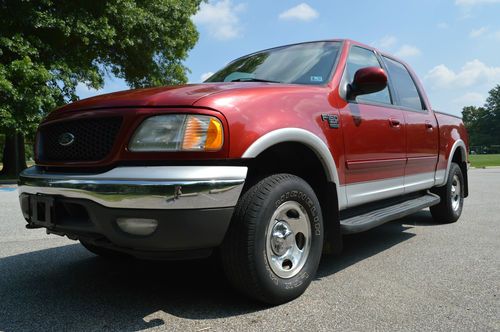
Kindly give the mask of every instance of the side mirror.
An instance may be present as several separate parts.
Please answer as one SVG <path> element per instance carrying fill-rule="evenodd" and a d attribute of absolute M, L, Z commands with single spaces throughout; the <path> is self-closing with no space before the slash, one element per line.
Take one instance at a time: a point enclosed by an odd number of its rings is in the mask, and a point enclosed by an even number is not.
<path fill-rule="evenodd" d="M 367 67 L 357 70 L 352 83 L 348 85 L 348 91 L 347 96 L 349 100 L 354 100 L 357 96 L 377 92 L 383 90 L 387 85 L 387 76 L 385 72 L 382 68 L 376 67 Z"/>

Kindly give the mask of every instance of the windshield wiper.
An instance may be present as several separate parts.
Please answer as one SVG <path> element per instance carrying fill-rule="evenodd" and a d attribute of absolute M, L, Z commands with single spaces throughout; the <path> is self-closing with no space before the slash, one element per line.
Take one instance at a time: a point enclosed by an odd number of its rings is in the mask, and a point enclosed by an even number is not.
<path fill-rule="evenodd" d="M 260 82 L 277 83 L 281 83 L 283 82 L 268 80 L 256 78 L 247 77 L 245 78 L 240 78 L 232 80 L 230 81 L 233 82 Z"/>

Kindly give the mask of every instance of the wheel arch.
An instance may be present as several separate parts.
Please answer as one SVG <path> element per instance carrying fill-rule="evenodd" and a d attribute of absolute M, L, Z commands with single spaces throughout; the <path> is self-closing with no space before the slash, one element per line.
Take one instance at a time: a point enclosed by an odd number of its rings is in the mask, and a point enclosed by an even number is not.
<path fill-rule="evenodd" d="M 258 179 L 273 173 L 289 173 L 299 176 L 309 183 L 316 193 L 321 204 L 326 233 L 325 238 L 326 250 L 331 253 L 338 253 L 341 249 L 341 242 L 339 218 L 339 207 L 345 204 L 345 194 L 339 186 L 339 178 L 334 158 L 324 141 L 314 134 L 306 130 L 298 128 L 286 128 L 273 131 L 259 138 L 246 150 L 242 157 L 248 159 L 249 173 L 247 178 L 252 185 L 252 178 Z"/>
<path fill-rule="evenodd" d="M 338 185 L 339 183 L 339 178 L 336 164 L 332 155 L 325 142 L 316 135 L 309 131 L 299 128 L 282 128 L 270 132 L 262 136 L 249 146 L 243 154 L 241 158 L 254 158 L 271 147 L 281 143 L 295 142 L 303 144 L 310 148 L 317 156 L 320 160 L 327 175 L 328 181 L 331 181 Z"/>
<path fill-rule="evenodd" d="M 447 165 L 444 176 L 443 182 L 437 185 L 439 187 L 445 185 L 448 178 L 452 161 L 458 164 L 462 172 L 464 179 L 464 196 L 467 197 L 468 195 L 468 177 L 467 150 L 466 145 L 462 139 L 457 139 L 450 150 L 447 161 Z"/>

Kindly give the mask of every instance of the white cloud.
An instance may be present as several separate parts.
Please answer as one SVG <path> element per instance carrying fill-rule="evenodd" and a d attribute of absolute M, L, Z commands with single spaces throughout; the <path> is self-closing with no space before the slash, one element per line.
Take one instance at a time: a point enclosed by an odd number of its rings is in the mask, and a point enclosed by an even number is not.
<path fill-rule="evenodd" d="M 469 32 L 469 37 L 473 38 L 477 38 L 485 34 L 488 30 L 488 28 L 486 27 L 479 27 L 481 28 L 471 30 L 470 34 Z"/>
<path fill-rule="evenodd" d="M 461 6 L 471 6 L 485 4 L 489 4 L 500 3 L 500 0 L 455 0 L 455 4 Z"/>
<path fill-rule="evenodd" d="M 81 82 L 77 84 L 75 93 L 79 96 L 80 100 L 98 95 L 116 92 L 119 91 L 126 90 L 130 89 L 124 79 L 118 78 L 114 76 L 105 76 L 105 80 L 103 88 L 97 90 L 89 87 L 84 83 Z"/>
<path fill-rule="evenodd" d="M 389 49 L 394 46 L 397 42 L 397 38 L 395 36 L 387 35 L 376 41 L 373 44 L 375 47 L 383 49 Z"/>
<path fill-rule="evenodd" d="M 425 78 L 433 83 L 434 87 L 444 87 L 451 84 L 455 81 L 457 75 L 451 70 L 443 64 L 439 64 L 441 65 L 436 66 L 430 70 L 427 74 Z"/>
<path fill-rule="evenodd" d="M 489 67 L 477 59 L 475 59 L 466 63 L 457 73 L 447 67 L 443 64 L 436 66 L 429 71 L 425 78 L 431 82 L 434 88 L 448 88 L 467 87 L 487 83 L 497 83 L 500 79 L 500 67 Z"/>
<path fill-rule="evenodd" d="M 217 2 L 202 2 L 199 12 L 193 16 L 193 20 L 196 24 L 205 26 L 213 37 L 220 40 L 226 40 L 233 39 L 241 35 L 241 29 L 238 14 L 245 10 L 245 4 L 232 5 L 231 0 L 221 0 Z"/>
<path fill-rule="evenodd" d="M 441 22 L 437 24 L 437 27 L 440 29 L 448 29 L 449 27 L 449 25 L 445 22 Z"/>
<path fill-rule="evenodd" d="M 319 13 L 306 3 L 302 3 L 285 11 L 280 14 L 279 17 L 280 19 L 291 20 L 309 21 L 314 19 L 318 17 Z"/>
<path fill-rule="evenodd" d="M 397 48 L 398 44 L 398 40 L 395 36 L 387 35 L 372 43 L 372 45 L 380 49 L 391 50 L 397 49 L 394 53 L 395 56 L 406 58 L 420 55 L 422 53 L 420 49 L 415 46 L 407 44 L 404 44 Z"/>
<path fill-rule="evenodd" d="M 494 31 L 489 31 L 491 30 L 487 27 L 479 27 L 481 28 L 471 30 L 469 34 L 469 37 L 474 38 L 485 38 L 490 40 L 491 41 L 500 41 L 500 30 Z"/>
<path fill-rule="evenodd" d="M 468 92 L 453 100 L 454 103 L 460 106 L 461 109 L 464 106 L 479 106 L 483 105 L 486 99 L 484 95 L 480 93 L 474 92 Z"/>
<path fill-rule="evenodd" d="M 78 83 L 75 90 L 76 95 L 78 95 L 80 99 L 83 99 L 95 96 L 104 93 L 102 90 L 97 90 L 89 87 L 84 83 Z"/>
<path fill-rule="evenodd" d="M 395 54 L 396 56 L 401 57 L 411 57 L 420 55 L 421 53 L 420 49 L 412 45 L 405 44 L 404 46 L 403 44 Z"/>
<path fill-rule="evenodd" d="M 213 72 L 205 72 L 207 73 L 203 73 L 200 77 L 201 82 L 205 81 L 207 79 L 215 73 Z"/>

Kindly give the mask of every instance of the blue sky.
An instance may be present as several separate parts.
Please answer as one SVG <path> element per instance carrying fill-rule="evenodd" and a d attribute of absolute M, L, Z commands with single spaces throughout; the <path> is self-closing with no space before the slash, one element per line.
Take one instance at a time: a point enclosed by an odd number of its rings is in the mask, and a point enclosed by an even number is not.
<path fill-rule="evenodd" d="M 190 70 L 189 82 L 202 82 L 204 76 L 219 69 L 234 58 L 262 49 L 297 42 L 334 38 L 348 38 L 372 45 L 402 58 L 410 64 L 422 81 L 432 104 L 435 109 L 459 115 L 465 105 L 483 105 L 490 89 L 500 82 L 500 0 L 437 0 L 403 1 L 399 0 L 359 1 L 310 0 L 306 1 L 280 0 L 211 0 L 203 5 L 194 19 L 201 36 L 185 63 Z M 77 89 L 78 95 L 83 98 L 98 94 L 127 89 L 126 83 L 115 78 L 108 78 L 103 89 L 97 91 L 88 89 L 82 84 Z"/>

